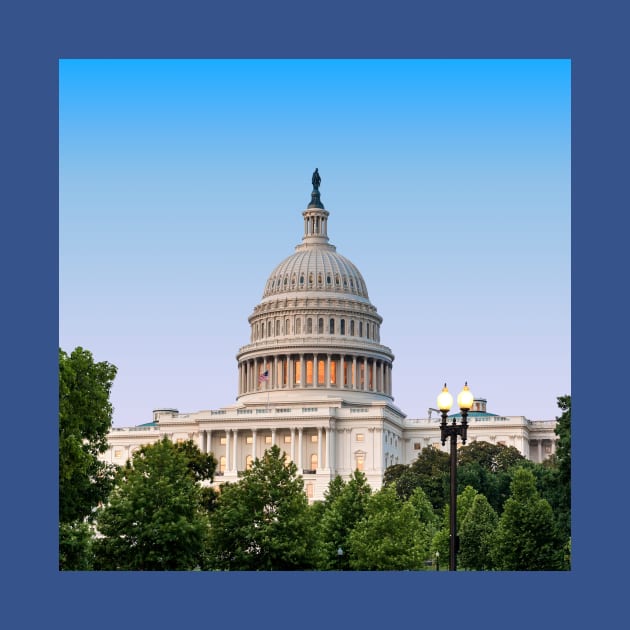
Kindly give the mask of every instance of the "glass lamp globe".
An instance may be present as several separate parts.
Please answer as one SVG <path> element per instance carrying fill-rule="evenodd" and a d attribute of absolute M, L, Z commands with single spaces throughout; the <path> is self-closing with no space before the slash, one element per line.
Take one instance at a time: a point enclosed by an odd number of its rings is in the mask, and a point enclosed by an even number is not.
<path fill-rule="evenodd" d="M 471 409 L 473 405 L 474 399 L 473 393 L 470 390 L 466 381 L 464 388 L 459 394 L 457 398 L 458 405 L 461 410 L 465 410 L 467 411 Z"/>
<path fill-rule="evenodd" d="M 453 397 L 449 392 L 445 383 L 442 391 L 439 395 L 437 399 L 438 408 L 442 411 L 448 411 L 451 409 L 453 402 Z"/>

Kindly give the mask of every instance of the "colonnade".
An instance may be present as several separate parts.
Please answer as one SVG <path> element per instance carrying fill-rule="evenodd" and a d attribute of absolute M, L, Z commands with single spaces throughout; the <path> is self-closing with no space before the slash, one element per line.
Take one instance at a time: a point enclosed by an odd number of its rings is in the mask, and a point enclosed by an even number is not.
<path fill-rule="evenodd" d="M 239 362 L 239 395 L 271 390 L 314 388 L 333 388 L 375 392 L 391 396 L 392 387 L 391 378 L 392 365 L 390 361 L 376 358 L 358 355 L 323 353 L 300 353 L 298 354 L 286 354 L 255 358 Z"/>
<path fill-rule="evenodd" d="M 315 473 L 323 469 L 334 467 L 335 431 L 326 426 L 312 427 L 283 427 L 266 428 L 228 428 L 219 430 L 201 429 L 198 435 L 198 446 L 202 453 L 213 453 L 219 464 L 217 472 L 219 476 L 228 473 L 233 473 L 248 468 L 251 461 L 262 456 L 265 450 L 276 444 L 296 465 L 300 473 Z M 312 468 L 314 461 L 316 465 Z"/>

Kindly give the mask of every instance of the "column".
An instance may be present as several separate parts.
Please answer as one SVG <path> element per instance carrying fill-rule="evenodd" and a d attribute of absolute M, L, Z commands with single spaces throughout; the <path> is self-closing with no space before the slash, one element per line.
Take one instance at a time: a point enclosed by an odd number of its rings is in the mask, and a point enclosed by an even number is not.
<path fill-rule="evenodd" d="M 271 429 L 272 439 L 272 446 L 276 444 L 276 429 L 274 428 Z"/>
<path fill-rule="evenodd" d="M 381 360 L 380 379 L 380 389 L 384 394 L 386 390 L 385 385 L 385 362 Z"/>
<path fill-rule="evenodd" d="M 375 461 L 375 429 L 371 426 L 368 431 L 370 437 L 371 449 L 372 453 L 371 454 L 371 463 L 370 470 L 374 470 L 375 466 L 374 467 Z"/>
<path fill-rule="evenodd" d="M 313 382 L 312 384 L 314 388 L 315 388 L 319 387 L 318 378 L 319 373 L 318 366 L 318 355 L 314 351 L 313 356 Z"/>
<path fill-rule="evenodd" d="M 322 463 L 322 434 L 323 432 L 322 427 L 318 427 L 318 451 L 317 466 L 318 470 L 322 468 L 323 468 Z"/>
<path fill-rule="evenodd" d="M 292 462 L 295 462 L 295 428 L 291 426 L 290 430 L 291 442 L 290 453 L 290 457 Z"/>
<path fill-rule="evenodd" d="M 368 361 L 367 357 L 363 357 L 364 369 L 364 376 L 363 391 L 367 391 L 369 383 L 368 372 Z"/>
<path fill-rule="evenodd" d="M 255 460 L 257 457 L 257 429 L 252 429 L 252 460 Z"/>
<path fill-rule="evenodd" d="M 238 470 L 237 463 L 237 455 L 238 429 L 233 429 L 233 438 L 234 436 L 233 445 L 233 460 L 232 462 L 233 470 L 236 471 Z"/>
<path fill-rule="evenodd" d="M 304 354 L 300 354 L 300 386 L 302 387 L 306 387 L 306 382 L 305 365 Z"/>
<path fill-rule="evenodd" d="M 543 459 L 542 458 L 542 439 L 539 439 L 538 442 L 538 463 L 542 463 Z"/>
<path fill-rule="evenodd" d="M 291 359 L 291 355 L 289 354 L 285 356 L 288 363 L 288 380 L 287 387 L 290 389 L 294 387 L 293 382 L 294 384 L 294 367 L 293 362 Z"/>
<path fill-rule="evenodd" d="M 350 385 L 352 389 L 357 389 L 358 380 L 357 377 L 357 363 L 356 356 L 352 356 L 352 377 Z"/>
<path fill-rule="evenodd" d="M 225 468 L 226 472 L 232 471 L 231 462 L 231 456 L 230 452 L 231 442 L 231 430 L 227 428 L 225 432 L 226 434 L 226 446 L 225 450 L 226 464 Z"/>
<path fill-rule="evenodd" d="M 211 443 L 212 435 L 212 430 L 207 430 L 206 433 L 206 453 L 211 453 L 212 451 Z"/>
<path fill-rule="evenodd" d="M 273 366 L 272 388 L 275 389 L 279 388 L 278 387 L 278 359 L 277 355 L 274 355 Z"/>
<path fill-rule="evenodd" d="M 331 471 L 337 468 L 334 454 L 336 445 L 335 442 L 335 428 L 332 426 L 326 430 L 327 442 L 327 458 L 326 465 Z"/>
<path fill-rule="evenodd" d="M 198 440 L 198 447 L 201 453 L 205 453 L 206 451 L 205 439 L 206 439 L 205 431 L 200 429 L 199 431 Z"/>
<path fill-rule="evenodd" d="M 299 426 L 298 431 L 298 459 L 297 466 L 300 473 L 302 473 L 303 467 L 303 454 L 302 456 L 303 450 L 303 428 Z"/>
<path fill-rule="evenodd" d="M 331 385 L 330 381 L 331 371 L 331 354 L 327 354 L 327 358 L 325 370 L 325 387 L 330 389 Z"/>

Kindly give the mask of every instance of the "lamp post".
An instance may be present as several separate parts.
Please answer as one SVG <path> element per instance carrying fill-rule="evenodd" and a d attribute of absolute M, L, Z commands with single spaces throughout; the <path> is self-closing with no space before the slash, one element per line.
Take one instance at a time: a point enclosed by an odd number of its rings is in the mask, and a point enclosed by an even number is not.
<path fill-rule="evenodd" d="M 440 557 L 439 551 L 437 551 L 435 552 L 436 564 L 436 571 L 439 571 L 439 555 Z"/>
<path fill-rule="evenodd" d="M 457 397 L 457 401 L 461 411 L 462 419 L 461 424 L 457 425 L 454 417 L 451 424 L 447 424 L 448 413 L 452 406 L 453 400 L 452 396 L 449 392 L 445 383 L 444 387 L 437 400 L 442 418 L 440 426 L 442 446 L 450 436 L 450 547 L 449 570 L 456 571 L 456 556 L 459 545 L 457 530 L 456 510 L 457 506 L 457 435 L 461 436 L 462 444 L 466 444 L 467 432 L 467 415 L 473 404 L 475 398 L 466 383 L 463 389 Z"/>
<path fill-rule="evenodd" d="M 344 554 L 343 550 L 340 546 L 337 550 L 338 570 L 342 570 L 342 562 L 343 554 Z"/>

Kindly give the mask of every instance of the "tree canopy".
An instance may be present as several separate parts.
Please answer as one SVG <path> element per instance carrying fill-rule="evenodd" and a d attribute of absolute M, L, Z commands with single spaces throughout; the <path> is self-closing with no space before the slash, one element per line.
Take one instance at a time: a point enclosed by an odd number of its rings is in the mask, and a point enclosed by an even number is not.
<path fill-rule="evenodd" d="M 59 348 L 59 522 L 69 523 L 91 516 L 93 509 L 101 502 L 105 501 L 112 487 L 114 468 L 99 460 L 98 456 L 107 450 L 107 435 L 111 427 L 113 410 L 109 398 L 112 385 L 117 369 L 107 362 L 95 362 L 91 353 L 78 346 L 70 355 Z"/>
<path fill-rule="evenodd" d="M 275 444 L 266 451 L 261 459 L 254 460 L 252 468 L 244 472 L 238 483 L 227 483 L 222 486 L 214 511 L 210 514 L 211 528 L 209 551 L 213 568 L 231 570 L 295 570 L 312 568 L 315 562 L 314 557 L 315 551 L 312 547 L 312 520 L 309 516 L 307 499 L 303 489 L 303 481 L 294 462 L 286 462 L 286 457 Z"/>
<path fill-rule="evenodd" d="M 109 570 L 190 570 L 204 565 L 204 554 L 209 531 L 207 515 L 201 505 L 200 488 L 191 471 L 191 461 L 187 455 L 188 449 L 179 448 L 166 437 L 156 443 L 144 446 L 134 453 L 132 460 L 118 472 L 115 487 L 110 496 L 108 504 L 97 512 L 97 526 L 101 536 L 94 542 L 95 568 Z"/>

